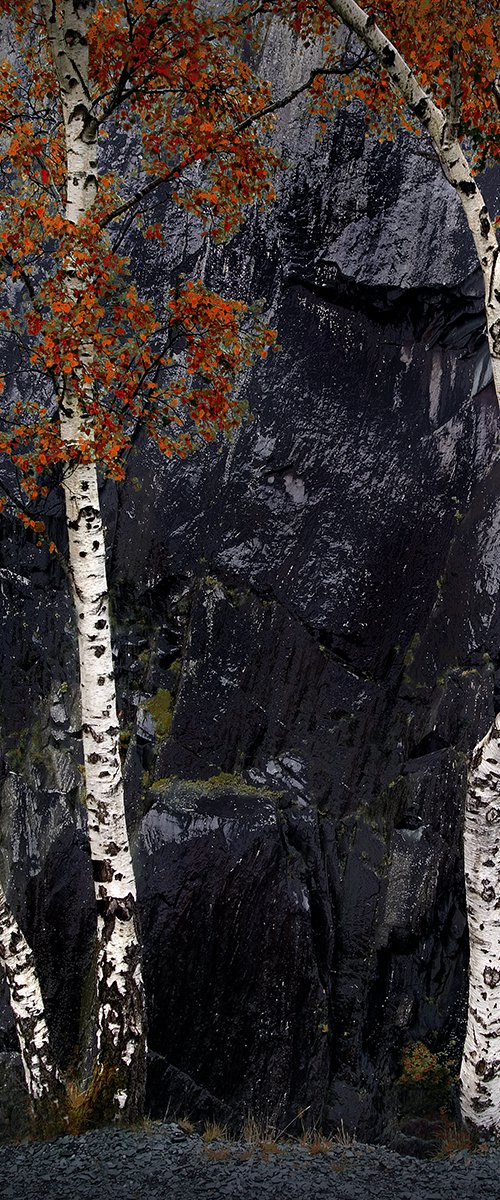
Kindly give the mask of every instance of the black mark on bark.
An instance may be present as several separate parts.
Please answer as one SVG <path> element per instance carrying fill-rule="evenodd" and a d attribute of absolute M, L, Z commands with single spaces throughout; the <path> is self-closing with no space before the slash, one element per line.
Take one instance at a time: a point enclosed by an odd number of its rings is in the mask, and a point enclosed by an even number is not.
<path fill-rule="evenodd" d="M 413 112 L 416 117 L 424 123 L 430 119 L 428 112 L 429 107 L 427 99 L 424 96 L 417 104 L 411 107 Z"/>
<path fill-rule="evenodd" d="M 482 236 L 486 238 L 491 230 L 491 225 L 486 207 L 487 206 L 483 206 L 481 210 L 479 215 L 480 223 L 480 228 Z"/>
<path fill-rule="evenodd" d="M 382 59 L 385 65 L 390 67 L 394 65 L 396 57 L 394 49 L 390 46 L 386 45 L 382 52 Z"/>
<path fill-rule="evenodd" d="M 92 867 L 93 873 L 93 878 L 95 882 L 102 883 L 110 882 L 113 876 L 113 872 L 109 863 L 104 861 L 93 861 Z"/>
<path fill-rule="evenodd" d="M 458 182 L 458 189 L 465 195 L 470 197 L 475 194 L 477 190 L 477 186 L 473 180 L 467 180 Z"/>

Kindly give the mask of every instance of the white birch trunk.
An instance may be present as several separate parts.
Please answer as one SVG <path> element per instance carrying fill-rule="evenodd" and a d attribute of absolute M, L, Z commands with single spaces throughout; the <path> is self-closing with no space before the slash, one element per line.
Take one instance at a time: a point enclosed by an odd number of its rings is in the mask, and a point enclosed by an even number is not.
<path fill-rule="evenodd" d="M 14 1014 L 27 1090 L 34 1114 L 42 1102 L 57 1103 L 63 1096 L 63 1085 L 52 1054 L 43 1001 L 33 954 L 8 905 L 3 889 L 0 884 L 0 959 L 3 963 L 7 982 L 11 1007 Z"/>
<path fill-rule="evenodd" d="M 492 1131 L 500 1125 L 500 715 L 496 716 L 494 724 L 474 752 L 470 771 L 465 817 L 464 852 L 470 947 L 468 1020 L 461 1072 L 461 1105 L 463 1118 L 470 1124 Z"/>
<path fill-rule="evenodd" d="M 473 753 L 469 776 L 464 825 L 464 860 L 470 949 L 468 1022 L 461 1071 L 461 1109 L 464 1120 L 480 1129 L 493 1130 L 500 1124 L 500 717 L 498 713 L 491 728 Z M 486 322 L 495 391 L 500 404 L 500 274 L 498 241 L 484 200 L 446 117 L 419 85 L 406 62 L 374 22 L 354 0 L 326 0 L 332 11 L 369 47 L 429 134 L 446 177 L 455 189 L 462 203 L 484 278 Z"/>
<path fill-rule="evenodd" d="M 64 483 L 69 544 L 78 630 L 83 741 L 88 829 L 97 906 L 97 1062 L 117 1069 L 116 1101 L 128 1116 L 142 1108 L 145 1064 L 144 999 L 136 917 L 136 887 L 126 826 L 108 604 L 104 540 L 95 464 L 90 464 L 68 471 Z M 69 411 L 67 397 L 61 415 L 61 434 L 66 442 L 80 441 L 86 428 L 76 400 Z"/>
<path fill-rule="evenodd" d="M 436 105 L 419 84 L 407 63 L 369 15 L 353 0 L 327 0 L 329 7 L 340 19 L 375 55 L 396 89 L 403 96 L 411 112 L 421 123 L 430 137 L 446 178 L 456 191 L 461 202 L 474 243 L 484 279 L 486 323 L 495 389 L 500 403 L 500 272 L 498 240 L 484 200 L 467 161 L 444 112 Z"/>
<path fill-rule="evenodd" d="M 111 1070 L 112 1105 L 128 1120 L 142 1112 L 145 1082 L 145 1005 L 137 922 L 136 887 L 126 825 L 108 601 L 104 538 L 95 462 L 65 469 L 64 487 L 70 561 L 78 632 L 83 743 L 88 829 L 97 907 L 96 1025 L 95 1040 L 98 1067 Z M 42 0 L 46 23 L 61 94 L 67 153 L 67 189 L 66 218 L 77 225 L 92 205 L 97 192 L 97 126 L 92 116 L 88 86 L 88 54 L 86 34 L 86 5 L 79 0 L 63 0 L 56 9 L 50 0 Z M 92 450 L 92 426 L 85 416 L 83 401 L 68 384 L 60 404 L 60 434 L 69 447 L 87 442 Z M 79 286 L 69 264 L 67 283 L 69 297 L 77 304 Z M 92 347 L 83 343 L 82 354 L 87 370 L 91 369 Z"/>

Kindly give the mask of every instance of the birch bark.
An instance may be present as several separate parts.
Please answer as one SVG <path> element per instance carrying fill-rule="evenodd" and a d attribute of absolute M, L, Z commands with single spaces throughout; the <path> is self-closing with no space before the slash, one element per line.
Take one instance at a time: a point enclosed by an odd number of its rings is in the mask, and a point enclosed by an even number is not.
<path fill-rule="evenodd" d="M 63 1085 L 51 1051 L 50 1038 L 46 1022 L 43 1002 L 33 954 L 7 903 L 4 891 L 0 884 L 0 958 L 3 963 L 8 986 L 10 1002 L 14 1014 L 27 1090 L 35 1114 L 38 1106 L 45 1101 L 57 1104 L 63 1093 Z"/>
<path fill-rule="evenodd" d="M 421 123 L 430 137 L 446 178 L 456 191 L 461 203 L 473 240 L 484 281 L 487 332 L 496 394 L 500 401 L 500 281 L 499 244 L 486 204 L 447 116 L 431 99 L 418 83 L 412 70 L 395 47 L 366 12 L 353 0 L 326 0 L 329 7 L 358 37 L 374 54 L 394 85 L 406 101 L 411 112 Z"/>
<path fill-rule="evenodd" d="M 78 633 L 83 744 L 88 827 L 97 909 L 96 1023 L 95 1042 L 98 1067 L 106 1069 L 111 1086 L 113 1108 L 128 1120 L 143 1112 L 146 1043 L 145 1008 L 137 918 L 136 889 L 125 815 L 109 613 L 104 538 L 95 461 L 66 469 L 64 485 L 69 551 Z M 93 4 L 80 0 L 41 0 L 60 92 L 66 141 L 67 165 L 66 218 L 77 225 L 91 208 L 97 193 L 97 123 L 93 115 L 89 84 L 86 17 Z M 60 408 L 60 434 L 69 447 L 87 444 L 92 454 L 93 432 L 83 399 L 69 383 L 63 392 Z M 66 288 L 73 303 L 77 305 L 79 284 L 69 263 Z M 92 347 L 84 342 L 84 332 L 80 356 L 88 374 L 92 364 Z"/>
<path fill-rule="evenodd" d="M 464 1120 L 480 1129 L 493 1130 L 500 1122 L 500 713 L 474 752 L 470 767 L 464 819 L 464 860 L 470 949 L 468 1019 L 461 1071 L 461 1109 Z M 326 0 L 330 8 L 370 49 L 429 134 L 446 177 L 460 198 L 474 243 L 484 280 L 486 322 L 495 391 L 500 404 L 500 273 L 498 240 L 483 198 L 447 117 L 420 87 L 409 66 L 367 13 L 353 0 Z"/>
<path fill-rule="evenodd" d="M 468 1021 L 461 1070 L 461 1106 L 464 1119 L 471 1124 L 491 1131 L 500 1125 L 500 716 L 498 713 L 491 728 L 476 749 L 472 759 L 465 812 L 464 853 L 470 948 Z"/>

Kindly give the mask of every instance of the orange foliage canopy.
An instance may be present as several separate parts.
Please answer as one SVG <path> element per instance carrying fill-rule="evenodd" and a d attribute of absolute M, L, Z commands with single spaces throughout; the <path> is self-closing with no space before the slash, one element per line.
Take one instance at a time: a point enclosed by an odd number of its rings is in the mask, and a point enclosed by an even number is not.
<path fill-rule="evenodd" d="M 298 38 L 316 43 L 324 64 L 311 80 L 310 103 L 322 127 L 339 104 L 362 98 L 372 132 L 391 138 L 399 125 L 421 132 L 383 71 L 341 26 L 330 0 L 240 0 L 206 7 L 191 0 L 88 0 L 91 110 L 98 125 L 101 164 L 98 198 L 78 228 L 65 219 L 66 165 L 57 82 L 52 67 L 39 0 L 0 0 L 0 12 L 15 30 L 14 50 L 0 65 L 0 327 L 11 357 L 0 434 L 0 447 L 18 467 L 22 484 L 32 502 L 47 493 L 49 467 L 92 454 L 114 477 L 122 478 L 124 455 L 140 423 L 166 454 L 189 452 L 198 436 L 209 440 L 238 421 L 241 414 L 232 393 L 236 373 L 257 354 L 265 356 L 274 339 L 258 308 L 218 296 L 202 283 L 182 280 L 154 301 L 132 277 L 125 239 L 134 234 L 134 263 L 151 242 L 167 243 L 170 222 L 183 211 L 202 225 L 205 235 L 217 243 L 236 232 L 249 205 L 270 201 L 278 160 L 269 144 L 273 96 L 247 63 L 270 19 L 286 22 Z M 449 114 L 475 169 L 500 156 L 499 115 L 495 84 L 500 68 L 500 13 L 496 5 L 473 0 L 383 0 L 367 9 L 411 65 L 419 81 Z M 57 415 L 68 381 L 79 394 L 93 425 L 94 442 L 68 448 L 60 439 Z M 69 259 L 78 282 L 73 303 L 68 300 L 66 276 Z"/>
<path fill-rule="evenodd" d="M 35 0 L 0 0 L 0 14 L 10 17 L 15 49 L 0 65 L 0 321 L 3 343 L 10 349 L 0 433 L 0 450 L 11 457 L 30 502 L 48 493 L 50 466 L 93 457 L 117 479 L 123 476 L 124 455 L 140 423 L 165 453 L 187 454 L 198 437 L 208 440 L 236 424 L 242 414 L 232 394 L 236 374 L 257 355 L 265 356 L 276 338 L 263 320 L 260 306 L 220 297 L 201 282 L 187 282 L 177 273 L 176 285 L 154 300 L 132 276 L 129 256 L 118 251 L 133 233 L 135 262 L 141 262 L 140 240 L 167 243 L 169 215 L 179 229 L 179 209 L 191 214 L 213 242 L 224 240 L 238 228 L 248 206 L 271 199 L 277 158 L 266 142 L 267 121 L 245 123 L 269 102 L 269 89 L 243 60 L 253 38 L 246 25 L 247 3 L 227 5 L 223 14 L 203 17 L 193 0 L 115 0 L 88 4 L 89 81 L 92 113 L 98 125 L 101 168 L 97 200 L 77 227 L 65 218 L 66 164 L 59 95 L 40 6 Z M 70 381 L 92 423 L 93 441 L 70 447 L 61 440 L 56 412 Z M 68 261 L 77 284 L 71 298 L 67 289 Z"/>
<path fill-rule="evenodd" d="M 495 81 L 500 72 L 500 7 L 489 0 L 383 0 L 359 5 L 374 20 L 412 68 L 419 83 L 442 109 L 454 109 L 458 136 L 464 140 L 471 164 L 476 169 L 482 169 L 488 161 L 500 159 L 500 116 Z M 366 106 L 370 129 L 382 136 L 392 136 L 400 125 L 419 134 L 420 127 L 410 116 L 401 97 L 393 88 L 387 76 L 368 55 L 366 61 L 357 71 L 315 78 L 314 87 L 316 94 L 314 105 L 320 118 L 326 120 L 334 104 L 360 98 Z M 289 22 L 297 35 L 306 40 L 317 37 L 323 45 L 325 69 L 338 68 L 345 54 L 346 36 L 339 36 L 340 23 L 329 0 L 277 0 L 272 6 L 275 13 Z"/>

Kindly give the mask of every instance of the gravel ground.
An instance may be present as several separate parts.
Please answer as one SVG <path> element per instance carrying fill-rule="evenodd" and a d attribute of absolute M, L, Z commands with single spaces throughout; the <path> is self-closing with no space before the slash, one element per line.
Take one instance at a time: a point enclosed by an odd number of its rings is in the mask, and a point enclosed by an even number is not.
<path fill-rule="evenodd" d="M 0 1200 L 198 1200 L 322 1200 L 500 1200 L 500 1147 L 474 1154 L 463 1151 L 444 1161 L 424 1161 L 400 1155 L 377 1145 L 336 1146 L 326 1154 L 313 1154 L 301 1146 L 283 1146 L 276 1152 L 265 1153 L 242 1144 L 234 1145 L 218 1142 L 206 1148 L 198 1135 L 188 1135 L 173 1124 L 154 1124 L 151 1128 L 132 1131 L 102 1130 L 76 1138 L 67 1136 L 51 1143 L 25 1143 L 0 1146 Z"/>

